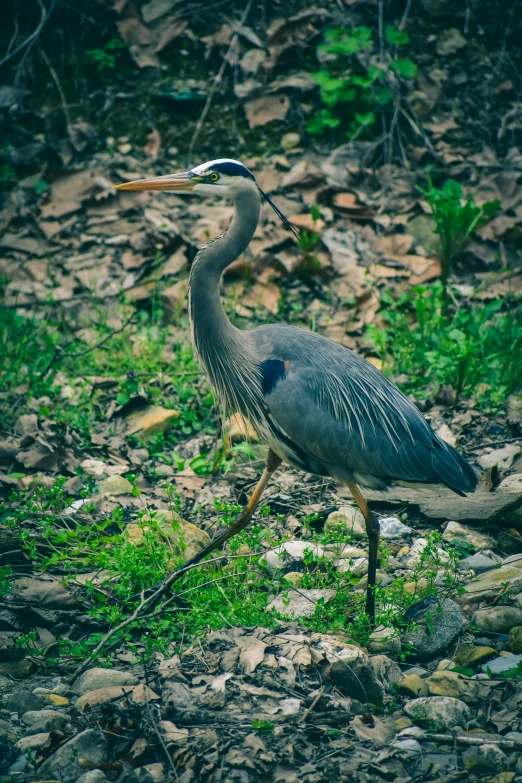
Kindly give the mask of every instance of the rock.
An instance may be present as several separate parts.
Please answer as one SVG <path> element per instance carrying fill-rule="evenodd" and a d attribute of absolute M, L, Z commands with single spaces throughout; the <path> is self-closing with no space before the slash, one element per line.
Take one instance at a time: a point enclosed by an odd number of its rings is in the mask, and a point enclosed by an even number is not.
<path fill-rule="evenodd" d="M 72 685 L 72 689 L 78 696 L 102 688 L 126 685 L 138 685 L 138 679 L 132 674 L 114 669 L 109 669 L 96 667 L 85 672 L 76 679 Z"/>
<path fill-rule="evenodd" d="M 134 523 L 128 523 L 124 531 L 124 535 L 129 541 L 138 546 L 144 541 L 146 531 L 152 531 L 158 540 L 169 544 L 173 556 L 167 559 L 169 570 L 174 570 L 178 565 L 178 560 L 182 555 L 183 561 L 190 559 L 205 546 L 210 543 L 210 538 L 207 533 L 181 517 L 175 511 L 163 510 L 152 515 L 143 517 L 140 524 Z"/>
<path fill-rule="evenodd" d="M 503 562 L 502 566 L 482 574 L 469 582 L 464 587 L 466 596 L 471 603 L 477 603 L 494 599 L 501 592 L 505 592 L 505 585 L 507 584 L 510 590 L 514 592 L 522 588 L 522 561 L 518 564 L 514 562 L 507 564 Z"/>
<path fill-rule="evenodd" d="M 134 435 L 146 443 L 153 436 L 160 433 L 165 433 L 173 424 L 175 419 L 179 418 L 179 412 L 159 406 L 148 406 L 132 413 L 127 418 L 127 435 Z"/>
<path fill-rule="evenodd" d="M 299 588 L 303 580 L 304 574 L 300 572 L 289 572 L 284 574 L 284 579 L 292 584 L 294 587 Z"/>
<path fill-rule="evenodd" d="M 449 28 L 438 38 L 436 46 L 437 53 L 441 56 L 447 57 L 455 54 L 467 45 L 467 41 L 458 28 Z"/>
<path fill-rule="evenodd" d="M 334 598 L 337 592 L 334 589 L 302 589 L 298 591 L 294 590 L 289 590 L 287 596 L 283 594 L 278 596 L 268 604 L 267 611 L 276 611 L 282 614 L 298 617 L 306 617 L 310 616 L 314 613 L 317 602 L 322 599 L 325 604 Z"/>
<path fill-rule="evenodd" d="M 165 779 L 164 766 L 161 762 L 157 762 L 136 768 L 134 772 L 139 783 L 162 783 Z"/>
<path fill-rule="evenodd" d="M 22 689 L 12 693 L 7 699 L 4 706 L 10 712 L 15 712 L 21 715 L 29 711 L 34 711 L 39 710 L 46 705 L 45 699 L 42 696 L 34 694 L 31 690 Z"/>
<path fill-rule="evenodd" d="M 518 626 L 515 626 L 510 630 L 508 639 L 507 648 L 509 651 L 515 654 L 522 654 L 522 625 Z"/>
<path fill-rule="evenodd" d="M 34 751 L 39 749 L 45 745 L 49 738 L 51 732 L 45 732 L 22 737 L 14 746 L 24 753 L 28 751 Z"/>
<path fill-rule="evenodd" d="M 69 703 L 69 699 L 61 695 L 55 693 L 51 693 L 48 697 L 48 701 L 52 704 L 56 706 L 67 706 Z"/>
<path fill-rule="evenodd" d="M 486 555 L 482 553 L 477 553 L 461 560 L 458 564 L 458 571 L 465 571 L 472 570 L 477 574 L 485 573 L 496 567 L 501 558 L 491 555 Z"/>
<path fill-rule="evenodd" d="M 502 634 L 509 633 L 511 629 L 518 625 L 522 625 L 522 609 L 509 606 L 496 606 L 478 610 L 472 615 L 471 622 L 472 626 L 481 631 Z"/>
<path fill-rule="evenodd" d="M 408 554 L 408 558 L 405 564 L 410 568 L 415 568 L 421 560 L 424 550 L 428 545 L 427 539 L 423 538 L 418 538 L 413 544 Z M 447 552 L 438 546 L 436 550 L 440 563 L 448 562 L 449 556 Z"/>
<path fill-rule="evenodd" d="M 66 727 L 69 722 L 69 718 L 65 713 L 48 709 L 46 710 L 28 711 L 21 716 L 21 720 L 28 728 L 25 734 L 35 734 L 54 731 L 61 731 Z"/>
<path fill-rule="evenodd" d="M 488 549 L 495 545 L 490 536 L 483 534 L 471 527 L 453 521 L 449 521 L 442 535 L 443 540 L 450 542 L 461 540 L 466 542 L 473 546 L 475 550 Z"/>
<path fill-rule="evenodd" d="M 14 428 L 17 434 L 22 436 L 35 435 L 38 431 L 38 419 L 36 414 L 22 414 L 15 420 Z"/>
<path fill-rule="evenodd" d="M 387 655 L 393 660 L 397 660 L 401 651 L 401 642 L 400 637 L 395 628 L 389 627 L 378 626 L 370 635 L 367 647 L 370 653 L 377 654 L 383 653 Z"/>
<path fill-rule="evenodd" d="M 422 214 L 414 217 L 407 222 L 407 233 L 413 236 L 416 244 L 421 246 L 431 257 L 438 257 L 441 251 L 440 237 L 434 232 L 435 226 L 432 216 Z"/>
<path fill-rule="evenodd" d="M 422 753 L 422 748 L 418 741 L 412 738 L 410 739 L 406 738 L 401 740 L 395 740 L 392 744 L 393 747 L 397 748 L 402 751 L 417 753 Z"/>
<path fill-rule="evenodd" d="M 489 690 L 488 686 L 477 680 L 473 680 L 463 676 L 454 671 L 445 671 L 437 671 L 432 674 L 428 681 L 428 686 L 430 695 L 435 696 L 447 696 L 459 699 L 468 704 L 475 704 L 488 695 Z"/>
<path fill-rule="evenodd" d="M 287 150 L 295 149 L 301 142 L 301 137 L 298 133 L 292 132 L 284 134 L 280 141 L 280 145 L 282 149 Z"/>
<path fill-rule="evenodd" d="M 181 723 L 195 714 L 200 705 L 197 695 L 184 683 L 173 680 L 168 680 L 163 684 L 162 693 L 163 718 L 172 718 L 177 722 Z"/>
<path fill-rule="evenodd" d="M 365 523 L 364 518 L 360 510 L 352 506 L 346 505 L 329 515 L 324 526 L 324 531 L 326 532 L 342 530 L 343 532 L 351 534 L 355 538 L 367 538 Z"/>
<path fill-rule="evenodd" d="M 450 490 L 439 485 L 425 485 L 421 487 L 408 487 L 397 485 L 384 492 L 370 489 L 365 489 L 365 498 L 376 503 L 383 503 L 387 508 L 408 506 L 408 511 L 419 511 L 430 519 L 445 521 L 449 519 L 461 522 L 469 522 L 473 524 L 500 522 L 505 526 L 509 526 L 510 520 L 517 521 L 517 510 L 522 507 L 522 474 L 515 474 L 505 478 L 494 492 L 479 489 L 472 495 L 458 497 Z M 430 217 L 429 222 L 434 225 Z M 432 235 L 438 240 L 437 235 Z"/>
<path fill-rule="evenodd" d="M 471 772 L 477 773 L 491 771 L 499 771 L 508 769 L 508 759 L 505 753 L 496 745 L 492 743 L 488 743 L 480 746 L 471 747 L 463 752 L 462 757 L 463 764 L 465 769 Z"/>
<path fill-rule="evenodd" d="M 24 679 L 29 677 L 36 669 L 36 665 L 32 660 L 25 659 L 25 660 L 2 662 L 0 662 L 0 676 L 3 676 L 15 679 Z"/>
<path fill-rule="evenodd" d="M 118 699 L 123 699 L 128 693 L 129 699 L 135 686 L 130 685 L 112 686 L 99 688 L 85 693 L 76 700 L 75 708 L 79 713 L 83 713 L 88 707 L 92 707 L 99 704 Z"/>
<path fill-rule="evenodd" d="M 39 776 L 56 778 L 64 783 L 75 783 L 84 772 L 86 762 L 91 766 L 96 766 L 107 762 L 109 758 L 107 742 L 103 733 L 96 729 L 86 729 L 59 747 L 39 768 Z"/>
<path fill-rule="evenodd" d="M 429 690 L 427 682 L 418 675 L 416 674 L 408 674 L 401 682 L 398 687 L 399 692 L 406 696 L 419 697 L 428 696 Z"/>
<path fill-rule="evenodd" d="M 75 783 L 106 783 L 107 779 L 104 773 L 100 770 L 91 770 L 80 776 Z"/>
<path fill-rule="evenodd" d="M 229 441 L 231 444 L 245 441 L 257 443 L 259 442 L 259 437 L 256 431 L 248 419 L 238 413 L 237 413 L 232 416 L 224 423 L 223 428 Z"/>
<path fill-rule="evenodd" d="M 514 669 L 516 669 L 522 665 L 522 654 L 520 655 L 511 654 L 509 655 L 500 656 L 489 661 L 481 666 L 481 670 L 485 673 L 494 676 L 504 675 Z"/>
<path fill-rule="evenodd" d="M 341 573 L 347 573 L 356 578 L 362 577 L 368 573 L 368 557 L 360 557 L 355 559 L 340 559 L 336 561 L 337 570 Z"/>
<path fill-rule="evenodd" d="M 109 496 L 128 495 L 132 493 L 133 486 L 129 480 L 119 475 L 112 475 L 98 483 L 98 490 L 101 496 Z"/>
<path fill-rule="evenodd" d="M 266 567 L 272 574 L 288 565 L 292 566 L 299 563 L 303 563 L 307 556 L 313 555 L 314 559 L 321 558 L 324 554 L 324 550 L 322 546 L 316 543 L 298 540 L 295 540 L 286 542 L 275 548 L 267 551 L 263 556 L 262 560 Z"/>
<path fill-rule="evenodd" d="M 426 728 L 438 730 L 449 729 L 457 725 L 464 726 L 471 718 L 471 713 L 468 706 L 458 699 L 449 697 L 423 697 L 415 699 L 407 703 L 404 707 L 404 711 L 413 721 Z"/>
<path fill-rule="evenodd" d="M 395 517 L 385 517 L 383 518 L 379 518 L 380 534 L 382 538 L 387 539 L 399 538 L 413 534 L 413 529 L 403 524 L 400 520 Z"/>
<path fill-rule="evenodd" d="M 416 626 L 402 635 L 402 646 L 412 645 L 414 650 L 411 657 L 416 660 L 427 661 L 432 659 L 452 643 L 466 623 L 465 616 L 455 602 L 450 599 L 439 600 L 436 596 L 428 596 L 407 609 L 403 618 L 406 623 L 414 622 Z"/>
<path fill-rule="evenodd" d="M 463 668 L 473 668 L 495 657 L 497 654 L 496 650 L 491 647 L 483 645 L 467 644 L 459 644 L 454 655 L 454 663 Z"/>
<path fill-rule="evenodd" d="M 387 657 L 379 655 L 370 657 L 356 646 L 340 643 L 335 638 L 328 635 L 314 634 L 311 638 L 315 651 L 320 650 L 331 664 L 329 673 L 330 679 L 343 694 L 362 702 L 381 703 L 385 693 L 389 691 L 394 683 L 399 682 L 402 678 L 402 673 L 397 665 Z"/>
<path fill-rule="evenodd" d="M 367 580 L 367 575 L 363 575 L 357 583 L 354 589 L 361 591 L 366 590 L 367 586 L 368 578 Z M 380 585 L 383 581 L 389 577 L 389 576 L 386 572 L 379 569 L 376 575 L 376 583 Z"/>

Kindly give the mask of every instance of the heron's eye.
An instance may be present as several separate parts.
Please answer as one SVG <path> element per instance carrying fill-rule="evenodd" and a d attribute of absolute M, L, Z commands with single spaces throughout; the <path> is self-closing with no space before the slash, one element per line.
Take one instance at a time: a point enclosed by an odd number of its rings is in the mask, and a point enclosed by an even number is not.
<path fill-rule="evenodd" d="M 219 179 L 219 175 L 216 173 L 214 172 L 209 175 L 210 179 L 214 182 L 218 180 Z"/>

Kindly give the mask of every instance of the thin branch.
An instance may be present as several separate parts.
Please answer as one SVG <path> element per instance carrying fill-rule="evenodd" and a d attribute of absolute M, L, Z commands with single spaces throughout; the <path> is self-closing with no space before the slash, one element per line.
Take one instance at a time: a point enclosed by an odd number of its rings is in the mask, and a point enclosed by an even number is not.
<path fill-rule="evenodd" d="M 210 89 L 205 105 L 198 121 L 187 152 L 187 162 L 190 167 L 192 158 L 192 153 L 213 100 L 214 94 L 221 81 L 228 61 L 237 43 L 239 34 L 239 29 L 234 32 L 228 49 L 223 59 L 223 61 Z M 239 25 L 241 26 L 245 23 L 251 8 L 253 0 L 249 0 L 241 18 Z"/>
<path fill-rule="evenodd" d="M 29 46 L 29 50 L 35 42 L 41 31 L 48 20 L 53 10 L 57 0 L 52 0 L 48 10 L 47 10 L 40 1 L 39 3 L 41 10 L 41 18 L 36 28 L 30 36 L 10 53 L 5 56 L 0 62 L 0 67 L 10 60 L 19 52 L 27 46 Z"/>
<path fill-rule="evenodd" d="M 65 117 L 67 132 L 70 138 L 70 127 L 71 123 L 65 94 L 62 87 L 57 74 L 54 68 L 50 62 L 44 50 L 39 46 L 39 52 L 42 57 L 50 73 L 60 97 L 63 112 Z"/>

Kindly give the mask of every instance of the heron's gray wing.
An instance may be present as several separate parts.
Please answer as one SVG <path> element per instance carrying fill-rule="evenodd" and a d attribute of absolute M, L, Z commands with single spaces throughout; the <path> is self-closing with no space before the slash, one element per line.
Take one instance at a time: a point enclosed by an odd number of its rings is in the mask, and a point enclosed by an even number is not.
<path fill-rule="evenodd" d="M 402 480 L 416 482 L 443 483 L 458 492 L 473 491 L 477 477 L 461 455 L 438 437 L 408 398 L 392 383 L 369 363 L 349 351 L 340 354 L 337 346 L 326 362 L 324 355 L 311 351 L 309 356 L 284 360 L 272 360 L 264 363 L 264 381 L 265 401 L 271 421 L 282 437 L 287 439 L 300 451 L 332 468 L 331 475 L 336 475 L 335 466 L 348 468 L 364 483 L 364 477 L 374 476 L 384 480 Z M 328 351 L 330 340 L 313 346 Z"/>

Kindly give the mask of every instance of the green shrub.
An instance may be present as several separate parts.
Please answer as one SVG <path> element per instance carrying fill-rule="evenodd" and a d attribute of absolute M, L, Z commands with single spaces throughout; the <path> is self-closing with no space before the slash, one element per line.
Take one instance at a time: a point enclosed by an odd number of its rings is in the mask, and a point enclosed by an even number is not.
<path fill-rule="evenodd" d="M 381 111 L 388 115 L 393 109 L 394 95 L 400 95 L 402 79 L 414 79 L 418 69 L 413 60 L 393 57 L 390 47 L 385 50 L 382 60 L 376 61 L 372 31 L 369 27 L 361 26 L 353 29 L 345 27 L 332 28 L 325 33 L 326 41 L 318 47 L 318 51 L 332 58 L 323 69 L 312 74 L 320 87 L 320 94 L 323 107 L 307 121 L 306 129 L 311 134 L 320 135 L 330 129 L 347 129 L 347 135 L 350 139 L 354 134 L 363 130 L 369 131 L 376 124 Z M 386 43 L 392 48 L 410 43 L 408 33 L 387 25 L 385 31 Z"/>

